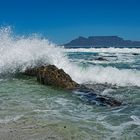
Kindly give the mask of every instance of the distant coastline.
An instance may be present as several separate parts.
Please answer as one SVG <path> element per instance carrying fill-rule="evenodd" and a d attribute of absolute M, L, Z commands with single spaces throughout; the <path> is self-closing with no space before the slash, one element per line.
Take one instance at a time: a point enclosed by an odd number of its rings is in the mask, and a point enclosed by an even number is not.
<path fill-rule="evenodd" d="M 64 45 L 65 48 L 107 48 L 111 47 L 120 48 L 140 48 L 140 41 L 138 41 L 124 40 L 123 38 L 116 36 L 91 36 L 87 38 L 80 36 L 79 37 L 65 44 Z"/>

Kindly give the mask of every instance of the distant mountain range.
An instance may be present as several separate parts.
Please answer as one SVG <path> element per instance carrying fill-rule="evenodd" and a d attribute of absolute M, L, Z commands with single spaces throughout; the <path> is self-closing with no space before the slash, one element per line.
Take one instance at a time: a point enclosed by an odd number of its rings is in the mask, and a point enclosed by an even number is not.
<path fill-rule="evenodd" d="M 116 36 L 91 36 L 87 38 L 85 37 L 84 37 L 81 36 L 77 38 L 64 45 L 67 48 L 83 48 L 98 47 L 137 47 L 135 48 L 140 47 L 140 41 L 138 41 L 124 40 L 123 38 Z"/>

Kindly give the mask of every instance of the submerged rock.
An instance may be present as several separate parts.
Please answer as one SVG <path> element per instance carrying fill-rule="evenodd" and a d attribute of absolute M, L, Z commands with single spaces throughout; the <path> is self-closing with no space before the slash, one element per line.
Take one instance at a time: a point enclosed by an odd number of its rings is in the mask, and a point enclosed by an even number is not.
<path fill-rule="evenodd" d="M 95 104 L 105 106 L 109 106 L 107 105 L 115 107 L 116 106 L 120 106 L 122 103 L 121 102 L 116 100 L 111 97 L 109 97 L 101 95 L 96 94 L 95 92 L 92 88 L 88 88 L 85 86 L 83 85 L 79 85 L 81 86 L 74 91 L 78 96 L 79 96 L 81 100 L 88 102 L 90 104 Z"/>
<path fill-rule="evenodd" d="M 96 94 L 93 89 L 87 87 L 83 85 L 79 85 L 79 84 L 72 80 L 70 76 L 63 71 L 65 70 L 59 69 L 53 65 L 47 65 L 49 66 L 45 66 L 33 68 L 29 68 L 23 73 L 26 75 L 31 76 L 35 76 L 37 77 L 37 81 L 41 83 L 41 84 L 55 86 L 55 87 L 59 87 L 61 88 L 70 90 L 78 95 L 81 99 L 86 101 L 91 104 L 107 105 L 112 106 L 120 106 L 121 104 L 122 103 L 110 97 L 108 97 Z"/>
<path fill-rule="evenodd" d="M 108 61 L 108 60 L 102 57 L 99 57 L 94 60 L 104 61 Z"/>
<path fill-rule="evenodd" d="M 137 53 L 132 53 L 132 55 L 140 55 Z"/>

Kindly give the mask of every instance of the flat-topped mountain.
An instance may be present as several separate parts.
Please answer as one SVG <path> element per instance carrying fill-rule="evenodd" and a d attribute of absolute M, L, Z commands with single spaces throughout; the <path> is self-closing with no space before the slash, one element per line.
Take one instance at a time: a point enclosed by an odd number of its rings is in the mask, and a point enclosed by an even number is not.
<path fill-rule="evenodd" d="M 79 37 L 73 40 L 66 44 L 63 45 L 67 48 L 71 48 L 71 47 L 73 48 L 86 47 L 86 48 L 91 47 L 140 47 L 140 41 L 138 41 L 124 40 L 123 38 L 116 36 L 91 36 L 87 38 L 85 37 L 79 36 Z"/>

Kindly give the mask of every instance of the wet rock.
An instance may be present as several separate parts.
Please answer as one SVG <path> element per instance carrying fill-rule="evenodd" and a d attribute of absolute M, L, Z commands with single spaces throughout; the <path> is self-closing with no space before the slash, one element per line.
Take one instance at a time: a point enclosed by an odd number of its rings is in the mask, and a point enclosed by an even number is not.
<path fill-rule="evenodd" d="M 132 55 L 140 55 L 137 53 L 132 53 Z"/>
<path fill-rule="evenodd" d="M 49 66 L 44 66 L 36 68 L 28 69 L 25 71 L 25 75 L 33 76 L 37 76 L 37 81 L 41 83 L 41 84 L 48 85 L 49 85 L 62 88 L 67 89 L 74 89 L 78 87 L 79 85 L 79 84 L 72 80 L 70 76 L 63 71 L 65 70 L 59 69 L 55 66 L 53 65 L 47 65 Z"/>
<path fill-rule="evenodd" d="M 99 57 L 94 60 L 104 61 L 108 61 L 108 60 L 102 57 Z"/>
<path fill-rule="evenodd" d="M 37 80 L 41 83 L 47 85 L 51 85 L 56 87 L 60 87 L 66 89 L 76 89 L 74 88 L 78 87 L 79 84 L 72 80 L 70 76 L 69 75 L 65 73 L 63 69 L 58 69 L 56 66 L 52 65 L 48 65 L 50 66 L 46 66 L 44 69 L 40 69 L 37 74 Z"/>
<path fill-rule="evenodd" d="M 115 99 L 114 99 L 111 97 L 109 97 L 101 95 L 96 94 L 94 90 L 90 88 L 85 87 L 87 86 L 82 85 L 74 91 L 80 98 L 80 99 L 89 103 L 90 104 L 95 104 L 105 106 L 111 106 L 116 107 L 114 106 L 119 106 L 123 103 L 119 101 Z"/>

